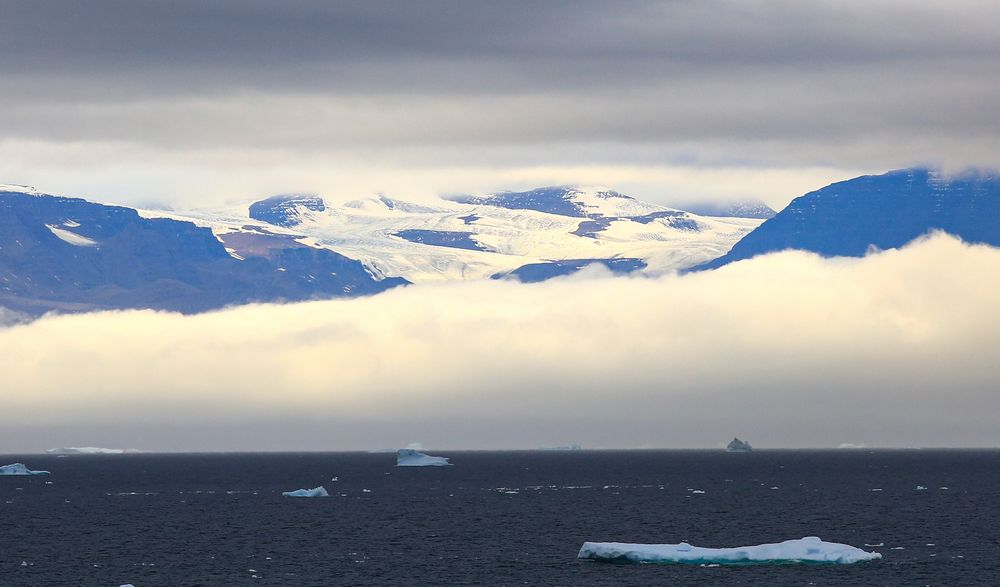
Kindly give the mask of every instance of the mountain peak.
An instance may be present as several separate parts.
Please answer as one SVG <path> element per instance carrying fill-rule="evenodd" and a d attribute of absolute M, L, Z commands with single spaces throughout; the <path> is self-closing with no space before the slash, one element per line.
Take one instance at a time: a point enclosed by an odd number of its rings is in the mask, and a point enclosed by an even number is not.
<path fill-rule="evenodd" d="M 563 216 L 586 218 L 630 218 L 670 210 L 664 207 L 648 204 L 604 186 L 584 185 L 544 186 L 525 191 L 505 191 L 483 196 L 451 196 L 452 200 L 461 203 L 496 207 L 519 210 L 530 210 Z"/>
<path fill-rule="evenodd" d="M 324 200 L 318 194 L 298 193 L 291 193 L 272 196 L 253 203 L 249 207 L 249 215 L 251 219 L 267 222 L 278 226 L 291 227 L 300 223 L 303 215 L 306 211 L 321 212 L 326 209 Z"/>

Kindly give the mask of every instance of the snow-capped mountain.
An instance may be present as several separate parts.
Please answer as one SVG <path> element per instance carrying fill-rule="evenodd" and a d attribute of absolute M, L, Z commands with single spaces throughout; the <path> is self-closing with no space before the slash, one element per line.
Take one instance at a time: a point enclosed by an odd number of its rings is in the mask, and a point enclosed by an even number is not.
<path fill-rule="evenodd" d="M 485 196 L 451 196 L 452 201 L 474 205 L 483 205 L 518 210 L 531 210 L 551 214 L 582 218 L 620 217 L 624 218 L 639 217 L 664 211 L 669 209 L 646 203 L 604 187 L 594 186 L 555 186 L 538 188 L 522 192 L 502 192 Z"/>
<path fill-rule="evenodd" d="M 322 198 L 314 194 L 283 194 L 268 198 L 250 205 L 249 213 L 250 217 L 259 220 L 275 225 L 289 227 L 301 223 L 302 215 L 309 212 L 324 212 L 325 204 Z"/>
<path fill-rule="evenodd" d="M 406 281 L 398 278 L 381 279 L 372 275 L 362 264 L 328 249 L 301 244 L 294 235 L 264 226 L 246 226 L 230 233 L 206 229 L 182 218 L 145 217 L 133 209 L 44 194 L 24 186 L 0 186 L 0 306 L 35 316 L 50 311 L 85 311 L 98 309 L 149 308 L 194 312 L 254 301 L 296 300 L 376 293 Z"/>
<path fill-rule="evenodd" d="M 887 249 L 899 247 L 934 230 L 940 230 L 957 236 L 969 242 L 1000 246 L 1000 175 L 985 171 L 972 171 L 950 176 L 924 167 L 893 171 L 882 175 L 864 176 L 833 184 L 795 199 L 787 207 L 737 243 L 726 255 L 702 265 L 699 269 L 715 268 L 731 262 L 770 252 L 791 249 L 807 250 L 829 256 L 862 256 L 872 247 Z"/>

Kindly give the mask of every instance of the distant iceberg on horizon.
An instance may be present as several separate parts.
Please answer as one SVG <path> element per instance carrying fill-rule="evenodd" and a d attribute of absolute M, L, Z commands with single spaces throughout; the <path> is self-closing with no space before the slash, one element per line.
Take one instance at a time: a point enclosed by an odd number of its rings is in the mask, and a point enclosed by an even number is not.
<path fill-rule="evenodd" d="M 21 463 L 7 464 L 9 465 L 0 466 L 0 475 L 13 476 L 40 475 L 49 475 L 50 471 L 38 470 L 31 470 Z"/>
<path fill-rule="evenodd" d="M 580 444 L 575 444 L 565 445 L 544 447 L 539 449 L 545 451 L 579 451 L 584 449 Z"/>
<path fill-rule="evenodd" d="M 301 489 L 293 491 L 283 492 L 281 496 L 288 497 L 330 497 L 324 486 L 320 486 L 312 489 Z"/>
<path fill-rule="evenodd" d="M 444 457 L 430 456 L 413 449 L 399 449 L 397 452 L 397 466 L 450 466 L 449 458 Z"/>
<path fill-rule="evenodd" d="M 52 448 L 45 451 L 48 454 L 58 455 L 83 454 L 93 455 L 94 454 L 116 454 L 137 453 L 142 452 L 131 449 L 119 449 L 85 446 L 87 447 L 64 447 Z"/>
<path fill-rule="evenodd" d="M 750 452 L 753 450 L 751 445 L 745 441 L 741 441 L 738 437 L 734 437 L 734 439 L 728 444 L 726 448 L 727 452 Z"/>
<path fill-rule="evenodd" d="M 626 563 L 694 564 L 740 565 L 751 564 L 790 564 L 799 563 L 850 564 L 883 558 L 879 552 L 869 552 L 845 544 L 825 542 L 815 536 L 775 543 L 731 548 L 706 548 L 693 546 L 684 542 L 677 544 L 642 544 L 585 542 L 579 552 L 578 558 L 605 562 Z"/>

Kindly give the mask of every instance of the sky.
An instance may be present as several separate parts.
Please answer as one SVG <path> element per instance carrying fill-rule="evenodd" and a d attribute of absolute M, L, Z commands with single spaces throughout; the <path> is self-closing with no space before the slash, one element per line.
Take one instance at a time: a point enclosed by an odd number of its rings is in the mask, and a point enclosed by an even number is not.
<path fill-rule="evenodd" d="M 143 310 L 50 317 L 0 330 L 0 356 L 4 357 L 0 442 L 7 452 L 37 452 L 51 447 L 88 445 L 155 450 L 378 450 L 418 442 L 431 449 L 528 449 L 577 443 L 589 448 L 720 448 L 736 434 L 758 447 L 876 447 L 999 446 L 1000 318 L 995 310 L 1000 248 L 968 245 L 942 234 L 906 246 L 859 259 L 828 259 L 793 251 L 759 257 L 707 272 L 658 278 L 616 278 L 597 272 L 530 285 L 490 280 L 411 286 L 368 298 L 240 307 L 191 317 Z"/>
<path fill-rule="evenodd" d="M 569 184 L 600 184 L 660 205 L 759 198 L 776 208 L 831 182 L 907 166 L 996 167 L 1000 144 L 1000 3 L 981 1 L 923 2 L 908 0 L 447 1 L 265 2 L 254 0 L 94 0 L 86 3 L 0 0 L 0 181 L 111 203 L 179 210 L 240 206 L 275 193 L 315 192 L 336 203 L 380 193 L 421 202 L 443 195 Z M 937 235 L 896 251 L 875 252 L 862 259 L 824 259 L 798 251 L 772 254 L 704 273 L 615 279 L 597 270 L 533 286 L 491 281 L 419 285 L 360 299 L 242 307 L 193 316 L 137 311 L 47 317 L 25 324 L 0 310 L 0 454 L 85 445 L 154 450 L 368 450 L 420 443 L 433 449 L 530 448 L 578 443 L 591 448 L 721 447 L 736 434 L 760 447 L 912 446 L 997 446 L 1000 442 L 1000 317 L 995 310 L 1000 251 Z"/>
<path fill-rule="evenodd" d="M 306 2 L 97 0 L 85 3 L 1 0 L 0 10 L 0 181 L 115 203 L 179 209 L 216 207 L 290 191 L 318 192 L 336 202 L 379 193 L 416 200 L 451 194 L 581 183 L 606 185 L 655 203 L 760 198 L 775 207 L 835 180 L 917 164 L 957 167 L 993 165 L 998 151 L 1000 43 L 993 24 L 1000 20 L 1000 4 L 974 1 L 716 0 L 639 2 L 557 1 Z"/>

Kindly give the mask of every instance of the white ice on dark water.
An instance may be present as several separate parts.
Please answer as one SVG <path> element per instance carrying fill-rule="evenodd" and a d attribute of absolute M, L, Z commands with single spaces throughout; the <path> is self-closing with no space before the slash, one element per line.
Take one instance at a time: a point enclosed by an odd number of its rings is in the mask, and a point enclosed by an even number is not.
<path fill-rule="evenodd" d="M 282 496 L 289 497 L 329 497 L 327 490 L 322 486 L 311 489 L 301 489 L 282 493 Z"/>
<path fill-rule="evenodd" d="M 397 452 L 397 466 L 446 466 L 451 465 L 448 458 L 444 457 L 440 457 L 430 456 L 412 449 L 399 449 Z"/>
<path fill-rule="evenodd" d="M 806 537 L 801 539 L 769 544 L 731 548 L 710 548 L 696 547 L 683 542 L 678 544 L 642 544 L 585 542 L 577 558 L 611 562 L 719 564 L 746 564 L 750 563 L 765 564 L 812 563 L 847 564 L 883 558 L 880 553 L 866 551 L 844 544 L 824 542 L 819 537 Z"/>
<path fill-rule="evenodd" d="M 0 466 L 0 475 L 47 475 L 51 472 L 40 470 L 31 470 L 21 463 L 7 464 L 9 465 Z"/>

